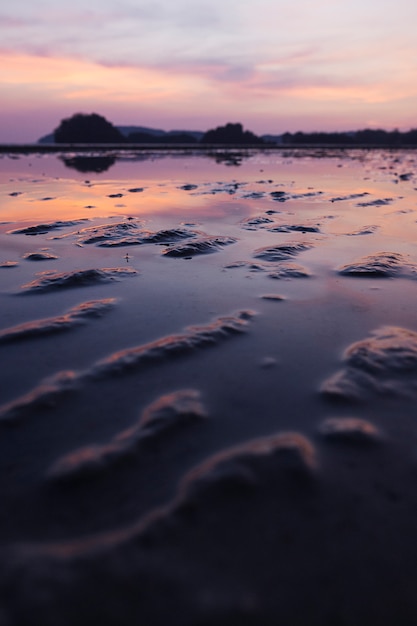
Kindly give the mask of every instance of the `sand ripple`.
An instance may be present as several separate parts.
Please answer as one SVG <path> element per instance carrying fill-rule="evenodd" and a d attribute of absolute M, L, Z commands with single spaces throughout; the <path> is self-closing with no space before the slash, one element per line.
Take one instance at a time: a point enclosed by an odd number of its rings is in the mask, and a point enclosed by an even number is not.
<path fill-rule="evenodd" d="M 66 480 L 83 477 L 88 474 L 106 470 L 114 464 L 127 459 L 140 448 L 156 438 L 160 439 L 168 432 L 181 427 L 191 422 L 201 420 L 207 416 L 198 391 L 186 389 L 162 396 L 144 410 L 138 423 L 116 435 L 110 442 L 104 445 L 95 445 L 79 449 L 61 458 L 50 469 L 47 476 L 54 480 Z"/>
<path fill-rule="evenodd" d="M 255 216 L 253 217 L 247 218 L 241 221 L 240 223 L 242 227 L 248 230 L 255 230 L 260 227 L 262 228 L 267 224 L 273 223 L 273 220 L 264 216 Z"/>
<path fill-rule="evenodd" d="M 358 199 L 370 194 L 367 192 L 358 192 L 360 193 L 356 193 L 348 194 L 343 196 L 339 196 L 331 198 L 330 197 L 330 202 L 337 202 Z"/>
<path fill-rule="evenodd" d="M 97 244 L 103 247 L 117 247 L 137 245 L 148 244 L 170 244 L 180 240 L 196 237 L 202 233 L 185 229 L 178 228 L 174 229 L 168 229 L 154 232 L 146 230 L 140 231 L 135 235 L 132 235 L 118 239 L 112 240 L 110 239 Z"/>
<path fill-rule="evenodd" d="M 303 233 L 310 232 L 316 233 L 320 232 L 320 228 L 316 225 L 302 224 L 282 224 L 284 225 L 279 225 L 275 227 L 267 229 L 270 232 L 282 232 L 286 233 L 295 232 L 299 232 Z"/>
<path fill-rule="evenodd" d="M 288 242 L 258 249 L 254 251 L 254 257 L 267 261 L 273 262 L 286 260 L 302 252 L 311 248 L 311 244 L 304 242 Z"/>
<path fill-rule="evenodd" d="M 354 236 L 367 235 L 372 234 L 378 230 L 379 226 L 377 225 L 368 225 L 358 229 L 358 230 L 347 233 L 345 234 L 348 236 Z"/>
<path fill-rule="evenodd" d="M 223 317 L 219 318 L 210 324 L 205 326 L 190 327 L 186 334 L 168 336 L 150 343 L 120 351 L 99 362 L 94 369 L 93 373 L 100 376 L 111 373 L 115 373 L 139 367 L 146 362 L 188 352 L 194 349 L 207 345 L 211 345 L 234 334 L 244 332 L 253 313 L 249 311 L 242 311 L 237 316 Z"/>
<path fill-rule="evenodd" d="M 104 224 L 96 226 L 87 227 L 76 233 L 70 233 L 69 236 L 77 234 L 78 242 L 82 244 L 102 244 L 108 241 L 117 241 L 132 233 L 138 233 L 142 224 L 137 222 L 119 222 L 121 223 Z"/>
<path fill-rule="evenodd" d="M 384 206 L 391 204 L 394 200 L 394 198 L 390 197 L 388 198 L 380 198 L 368 201 L 357 203 L 358 208 L 359 207 Z"/>
<path fill-rule="evenodd" d="M 359 400 L 371 393 L 398 395 L 415 398 L 417 394 L 417 333 L 403 328 L 385 326 L 376 330 L 369 337 L 353 344 L 345 351 L 343 359 L 345 365 L 344 369 L 338 372 L 323 384 L 322 391 L 325 395 L 335 398 L 350 400 Z"/>
<path fill-rule="evenodd" d="M 307 278 L 311 276 L 311 272 L 307 269 L 299 264 L 291 262 L 282 262 L 277 264 L 273 270 L 268 273 L 268 276 L 273 279 L 284 279 L 303 278 Z"/>
<path fill-rule="evenodd" d="M 59 257 L 51 253 L 43 252 L 34 252 L 32 253 L 27 253 L 22 257 L 26 260 L 37 261 L 55 260 Z"/>
<path fill-rule="evenodd" d="M 199 238 L 192 241 L 177 245 L 172 245 L 168 247 L 163 252 L 164 256 L 173 257 L 185 257 L 215 252 L 225 246 L 236 242 L 237 238 L 226 236 L 208 236 L 204 238 Z"/>
<path fill-rule="evenodd" d="M 225 266 L 225 269 L 245 268 L 252 273 L 267 272 L 269 277 L 275 279 L 280 279 L 305 278 L 311 276 L 311 272 L 301 265 L 290 261 L 267 262 L 239 261 L 235 261 Z"/>
<path fill-rule="evenodd" d="M 171 335 L 152 342 L 117 352 L 98 362 L 89 369 L 79 372 L 61 372 L 46 380 L 25 395 L 0 407 L 0 422 L 7 423 L 32 413 L 40 407 L 48 406 L 57 401 L 59 397 L 83 383 L 96 379 L 102 379 L 110 376 L 119 375 L 134 369 L 138 370 L 147 364 L 188 353 L 196 349 L 212 346 L 221 341 L 233 335 L 245 332 L 250 319 L 255 314 L 250 311 L 242 311 L 238 315 L 219 318 L 207 325 L 188 328 L 186 333 L 178 335 Z"/>
<path fill-rule="evenodd" d="M 386 252 L 379 252 L 377 253 L 362 257 L 351 263 L 344 265 L 337 270 L 339 274 L 348 276 L 369 277 L 380 278 L 397 276 L 398 275 L 411 277 L 415 275 L 417 271 L 416 266 L 410 262 L 406 256 L 400 253 Z"/>
<path fill-rule="evenodd" d="M 115 280 L 120 277 L 137 275 L 138 271 L 132 268 L 104 268 L 100 269 L 94 269 L 76 270 L 62 273 L 50 271 L 38 273 L 38 278 L 20 287 L 24 293 L 40 293 L 63 289 L 79 287 L 86 287 Z"/>
<path fill-rule="evenodd" d="M 45 234 L 52 230 L 61 229 L 61 228 L 70 227 L 83 223 L 89 220 L 85 219 L 80 220 L 58 221 L 50 223 L 40 224 L 10 231 L 8 234 L 12 234 L 39 235 Z"/>
<path fill-rule="evenodd" d="M 143 228 L 143 222 L 139 221 L 128 221 L 116 223 L 106 224 L 84 228 L 80 231 L 70 233 L 62 236 L 64 238 L 71 236 L 76 236 L 78 244 L 85 245 L 95 244 L 101 247 L 117 247 L 130 246 L 155 243 L 158 244 L 167 244 L 174 243 L 183 239 L 193 238 L 199 236 L 204 236 L 204 233 L 185 228 L 180 228 L 164 229 L 157 231 L 153 231 Z"/>
<path fill-rule="evenodd" d="M 380 439 L 381 435 L 379 429 L 369 421 L 357 418 L 330 418 L 323 421 L 319 426 L 318 430 L 324 439 L 332 441 L 350 444 L 374 444 Z"/>
<path fill-rule="evenodd" d="M 14 326 L 0 331 L 0 343 L 7 343 L 32 338 L 53 334 L 71 329 L 84 323 L 86 319 L 100 316 L 115 305 L 116 299 L 112 298 L 104 299 L 85 302 L 72 308 L 63 315 L 55 317 L 47 318 L 33 321 Z"/>
<path fill-rule="evenodd" d="M 299 480 L 304 480 L 313 478 L 318 466 L 316 451 L 309 439 L 299 433 L 291 432 L 285 432 L 250 441 L 230 449 L 226 449 L 210 458 L 192 471 L 184 478 L 180 486 L 181 498 L 186 501 L 205 498 L 205 493 L 208 489 L 223 493 L 225 489 L 229 491 L 231 486 L 256 484 L 264 472 L 272 474 L 278 473 L 287 478 Z"/>
<path fill-rule="evenodd" d="M 79 377 L 74 371 L 64 371 L 46 379 L 38 386 L 26 394 L 0 407 L 0 422 L 4 424 L 13 423 L 22 417 L 27 414 L 31 414 L 39 409 L 54 408 L 57 399 L 70 392 L 74 391 L 79 381 Z"/>

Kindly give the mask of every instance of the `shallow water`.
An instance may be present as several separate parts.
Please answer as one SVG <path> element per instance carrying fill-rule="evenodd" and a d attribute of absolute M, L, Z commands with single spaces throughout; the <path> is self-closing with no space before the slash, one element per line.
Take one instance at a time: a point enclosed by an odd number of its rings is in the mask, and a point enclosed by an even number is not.
<path fill-rule="evenodd" d="M 4 555 L 0 583 L 27 602 L 23 611 L 13 594 L 4 602 L 5 623 L 71 624 L 118 613 L 117 623 L 128 624 L 132 616 L 162 625 L 175 607 L 179 624 L 240 623 L 319 623 L 367 624 L 396 614 L 397 600 L 417 619 L 417 607 L 405 588 L 384 604 L 375 600 L 386 581 L 382 575 L 373 586 L 358 587 L 353 561 L 333 585 L 336 599 L 329 602 L 321 584 L 304 572 L 308 557 L 321 567 L 313 535 L 290 551 L 284 527 L 302 533 L 306 523 L 314 527 L 333 568 L 345 549 L 362 554 L 375 519 L 386 516 L 386 546 L 378 534 L 369 550 L 375 559 L 370 572 L 378 574 L 377 560 L 401 560 L 406 581 L 417 581 L 417 570 L 409 565 L 408 542 L 413 542 L 404 510 L 417 510 L 413 486 L 417 476 L 415 408 L 417 364 L 417 170 L 413 151 L 251 152 L 233 159 L 163 153 L 109 155 L 107 162 L 79 160 L 75 154 L 67 164 L 54 154 L 0 158 L 0 497 L 0 538 Z M 266 591 L 271 581 L 284 575 L 271 564 L 271 554 L 287 571 L 294 586 L 309 582 L 303 601 L 312 607 L 305 622 L 289 600 L 279 601 Z M 148 575 L 156 589 L 139 602 L 121 583 Z M 401 510 L 380 502 L 377 484 L 397 497 Z M 348 610 L 343 588 L 370 597 Z M 273 539 L 255 540 L 255 532 L 268 538 L 276 515 L 283 527 Z M 168 586 L 167 612 L 157 607 L 157 594 Z M 61 609 L 68 594 L 78 598 L 67 618 Z M 101 583 L 110 593 L 107 605 L 94 598 Z M 249 484 L 257 505 L 246 501 L 240 486 Z M 305 479 L 318 485 L 322 495 L 305 493 Z M 278 493 L 286 513 L 276 511 L 269 498 Z M 258 583 L 251 577 L 255 564 L 265 570 Z M 182 517 L 191 500 L 197 519 Z M 223 564 L 221 554 L 231 543 L 230 560 Z M 216 508 L 217 520 L 199 514 Z M 340 538 L 337 528 L 344 523 L 350 530 Z M 87 587 L 91 592 L 87 611 L 83 594 Z M 393 549 L 401 535 L 405 551 Z M 231 488 L 237 499 L 223 500 Z M 354 500 L 358 483 L 364 492 Z M 130 608 L 117 613 L 118 602 Z M 366 518 L 365 531 L 356 521 Z M 316 606 L 314 593 L 324 596 Z M 24 571 L 24 584 L 15 572 Z"/>

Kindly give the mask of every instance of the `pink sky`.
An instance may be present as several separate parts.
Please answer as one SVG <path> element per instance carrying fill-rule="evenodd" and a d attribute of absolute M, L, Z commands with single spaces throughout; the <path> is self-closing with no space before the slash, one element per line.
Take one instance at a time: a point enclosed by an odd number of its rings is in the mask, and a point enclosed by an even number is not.
<path fill-rule="evenodd" d="M 239 121 L 258 134 L 302 130 L 351 130 L 368 127 L 398 128 L 404 130 L 416 127 L 417 93 L 416 73 L 417 45 L 414 31 L 417 15 L 417 5 L 406 0 L 398 0 L 396 4 L 373 0 L 354 0 L 349 4 L 328 0 L 301 0 L 291 4 L 286 0 L 232 0 L 228 2 L 195 0 L 191 6 L 188 0 L 144 2 L 106 0 L 90 2 L 87 9 L 84 1 L 63 2 L 21 0 L 0 10 L 0 84 L 2 99 L 0 118 L 0 142 L 31 142 L 52 131 L 63 118 L 78 112 L 97 112 L 117 125 L 139 125 L 165 129 L 205 130 L 230 121 Z"/>

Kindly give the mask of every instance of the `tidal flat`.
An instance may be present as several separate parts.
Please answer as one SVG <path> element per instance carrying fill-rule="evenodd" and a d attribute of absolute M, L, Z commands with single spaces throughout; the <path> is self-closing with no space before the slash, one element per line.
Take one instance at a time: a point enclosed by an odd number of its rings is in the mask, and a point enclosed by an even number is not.
<path fill-rule="evenodd" d="M 417 156 L 413 150 L 275 150 L 197 153 L 110 151 L 106 154 L 4 154 L 0 155 L 0 618 L 0 626 L 169 625 L 173 626 L 325 626 L 414 625 L 417 621 L 417 416 Z"/>

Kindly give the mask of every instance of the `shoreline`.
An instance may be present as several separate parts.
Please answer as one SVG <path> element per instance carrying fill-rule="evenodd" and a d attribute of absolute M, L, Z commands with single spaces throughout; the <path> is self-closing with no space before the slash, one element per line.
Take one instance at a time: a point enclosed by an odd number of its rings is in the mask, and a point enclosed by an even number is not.
<path fill-rule="evenodd" d="M 159 143 L 124 144 L 92 143 L 85 144 L 75 143 L 49 144 L 29 144 L 0 144 L 0 154 L 15 153 L 15 154 L 46 153 L 86 152 L 90 151 L 99 152 L 115 151 L 128 152 L 142 152 L 146 151 L 163 152 L 205 153 L 209 153 L 213 151 L 268 152 L 278 151 L 319 150 L 333 151 L 338 150 L 382 150 L 395 151 L 399 150 L 412 151 L 417 150 L 417 145 L 403 145 L 393 146 L 382 144 L 367 144 L 355 145 L 342 143 L 338 144 L 314 144 L 310 143 L 302 144 L 273 144 L 269 145 L 249 144 L 245 145 L 239 144 L 171 144 Z"/>

